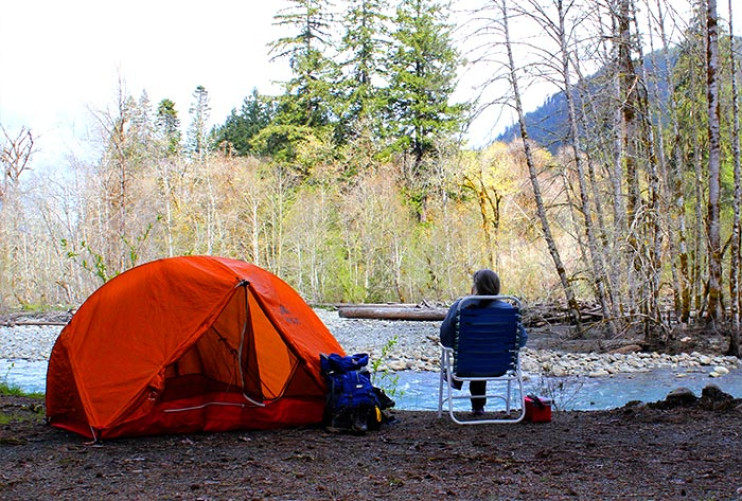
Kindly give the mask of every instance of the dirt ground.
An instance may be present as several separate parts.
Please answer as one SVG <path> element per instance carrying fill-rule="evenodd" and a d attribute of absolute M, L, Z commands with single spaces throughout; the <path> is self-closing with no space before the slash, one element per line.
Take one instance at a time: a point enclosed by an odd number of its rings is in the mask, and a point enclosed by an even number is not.
<path fill-rule="evenodd" d="M 395 411 L 394 422 L 364 435 L 335 434 L 320 428 L 178 435 L 113 440 L 89 446 L 82 437 L 45 425 L 43 401 L 26 397 L 0 396 L 0 500 L 156 499 L 171 500 L 329 499 L 348 500 L 383 499 L 539 500 L 550 499 L 619 500 L 647 499 L 742 500 L 742 400 L 711 390 L 693 403 L 668 399 L 654 404 L 629 406 L 611 411 L 554 413 L 552 422 L 503 425 L 459 426 L 430 412 Z"/>

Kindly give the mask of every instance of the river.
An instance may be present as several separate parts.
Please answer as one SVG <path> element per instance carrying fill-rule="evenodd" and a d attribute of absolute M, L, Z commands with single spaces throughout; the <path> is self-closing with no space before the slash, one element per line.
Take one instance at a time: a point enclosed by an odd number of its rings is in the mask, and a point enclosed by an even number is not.
<path fill-rule="evenodd" d="M 563 410 L 602 410 L 620 407 L 631 401 L 653 402 L 663 400 L 671 390 L 684 386 L 699 396 L 706 385 L 715 384 L 723 391 L 737 398 L 742 398 L 742 370 L 737 369 L 719 378 L 710 378 L 711 368 L 699 368 L 693 371 L 681 371 L 662 368 L 647 372 L 599 377 L 582 377 L 572 376 L 559 378 L 528 375 L 525 385 L 526 392 L 551 398 L 556 409 Z M 375 375 L 374 384 L 387 390 L 396 403 L 395 408 L 402 410 L 436 410 L 438 403 L 439 376 L 437 372 L 421 371 L 401 371 Z M 28 392 L 45 393 L 47 361 L 9 360 L 0 358 L 0 381 Z M 465 400 L 460 403 L 466 405 Z"/>

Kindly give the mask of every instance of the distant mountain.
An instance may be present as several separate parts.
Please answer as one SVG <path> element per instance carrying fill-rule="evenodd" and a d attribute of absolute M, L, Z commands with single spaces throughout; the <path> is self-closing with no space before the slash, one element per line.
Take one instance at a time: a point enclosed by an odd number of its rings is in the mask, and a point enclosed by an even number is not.
<path fill-rule="evenodd" d="M 559 149 L 567 135 L 568 129 L 568 119 L 566 94 L 562 91 L 546 98 L 545 102 L 534 111 L 526 113 L 525 118 L 529 137 L 537 143 L 550 150 L 555 151 Z M 504 130 L 495 140 L 503 142 L 510 142 L 521 137 L 519 124 L 515 122 Z"/>
<path fill-rule="evenodd" d="M 563 144 L 568 132 L 568 118 L 566 94 L 562 91 L 545 98 L 545 102 L 533 111 L 526 113 L 525 118 L 530 138 L 553 153 L 557 151 Z M 610 80 L 606 85 L 605 71 L 601 70 L 586 79 L 581 84 L 586 90 L 582 93 L 593 97 L 590 119 L 585 122 L 591 127 L 600 127 L 599 122 L 607 120 L 610 125 L 612 111 L 609 107 L 611 96 L 606 96 L 605 86 L 610 84 Z M 652 90 L 651 93 L 659 93 L 660 99 L 664 99 L 668 94 L 664 74 L 667 67 L 661 53 L 657 52 L 652 55 L 645 56 L 645 64 L 648 75 L 659 75 L 657 82 L 650 85 L 657 85 L 657 91 Z M 520 128 L 517 121 L 505 129 L 495 140 L 507 142 L 520 138 Z M 673 49 L 670 54 L 670 64 L 674 66 L 678 56 L 679 50 Z M 578 109 L 582 109 L 580 91 L 576 88 L 575 93 L 575 102 Z"/>

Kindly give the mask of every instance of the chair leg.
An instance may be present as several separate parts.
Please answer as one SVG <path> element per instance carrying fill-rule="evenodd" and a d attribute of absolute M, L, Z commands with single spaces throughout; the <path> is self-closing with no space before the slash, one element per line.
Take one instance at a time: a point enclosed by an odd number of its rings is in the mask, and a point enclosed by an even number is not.
<path fill-rule="evenodd" d="M 525 416 L 525 398 L 522 377 L 518 373 L 516 376 L 508 379 L 498 381 L 505 386 L 500 386 L 498 393 L 495 387 L 492 388 L 497 392 L 486 395 L 492 398 L 501 401 L 504 403 L 507 416 L 502 418 L 494 417 L 485 417 L 477 419 L 468 419 L 462 420 L 457 416 L 463 411 L 455 409 L 454 400 L 468 399 L 472 397 L 466 395 L 454 396 L 452 388 L 449 383 L 447 390 L 448 400 L 448 412 L 452 420 L 456 423 L 462 425 L 487 424 L 493 424 L 497 423 L 504 424 L 509 423 L 509 424 L 521 422 Z M 514 409 L 515 392 L 519 392 L 520 407 L 516 416 L 510 416 Z"/>
<path fill-rule="evenodd" d="M 454 408 L 454 401 L 451 382 L 450 379 L 451 376 L 449 374 L 449 383 L 447 386 L 447 390 L 449 410 L 449 414 L 452 420 L 457 421 L 455 417 Z"/>
<path fill-rule="evenodd" d="M 511 398 L 512 394 L 511 379 L 508 379 L 507 383 L 506 402 L 506 412 L 510 414 Z"/>
<path fill-rule="evenodd" d="M 438 418 L 442 417 L 443 397 L 444 372 L 444 368 L 442 365 L 440 371 L 439 385 L 439 389 L 438 410 Z"/>

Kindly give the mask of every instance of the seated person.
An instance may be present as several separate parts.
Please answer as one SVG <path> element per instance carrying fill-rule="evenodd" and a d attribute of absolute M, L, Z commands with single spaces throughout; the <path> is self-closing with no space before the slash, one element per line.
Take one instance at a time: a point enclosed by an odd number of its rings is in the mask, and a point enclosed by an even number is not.
<path fill-rule="evenodd" d="M 499 277 L 493 270 L 483 269 L 474 273 L 471 295 L 498 295 L 500 291 L 500 282 Z M 460 298 L 450 308 L 440 327 L 440 340 L 442 345 L 446 347 L 453 347 L 456 333 L 456 316 Z M 486 381 L 470 381 L 472 412 L 476 417 L 483 414 L 486 401 L 482 396 L 486 394 Z M 511 304 L 505 301 L 495 300 L 482 300 L 477 305 L 473 304 L 468 307 L 487 308 L 514 308 Z M 525 346 L 528 336 L 525 330 L 521 324 L 520 329 L 521 338 L 520 347 Z"/>

